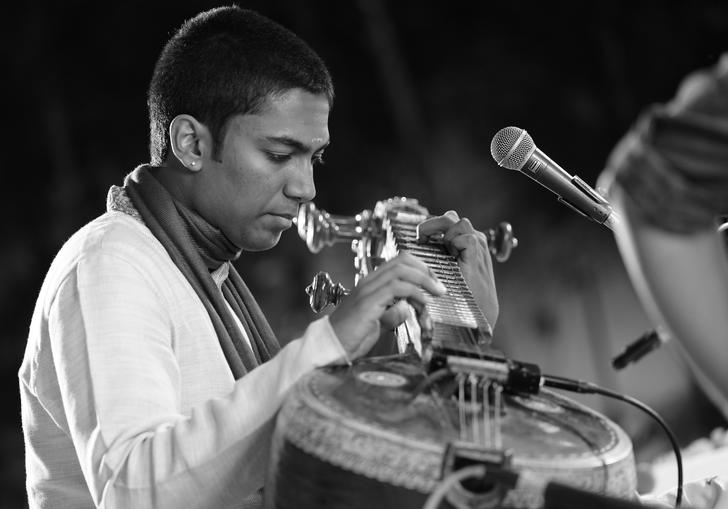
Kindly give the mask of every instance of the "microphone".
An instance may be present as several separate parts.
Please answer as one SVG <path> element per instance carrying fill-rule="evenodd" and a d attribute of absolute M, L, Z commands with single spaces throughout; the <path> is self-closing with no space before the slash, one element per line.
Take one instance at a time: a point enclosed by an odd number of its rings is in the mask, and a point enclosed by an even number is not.
<path fill-rule="evenodd" d="M 649 353 L 656 349 L 662 344 L 668 341 L 669 337 L 661 329 L 656 329 L 647 332 L 630 344 L 618 355 L 612 359 L 612 367 L 616 370 L 621 370 L 631 363 L 636 363 Z"/>
<path fill-rule="evenodd" d="M 520 171 L 557 195 L 559 201 L 563 203 L 580 214 L 611 229 L 619 222 L 618 214 L 613 210 L 608 201 L 577 176 L 571 175 L 535 146 L 533 139 L 525 130 L 517 127 L 507 127 L 498 131 L 493 138 L 491 144 L 491 154 L 497 164 L 508 169 Z"/>

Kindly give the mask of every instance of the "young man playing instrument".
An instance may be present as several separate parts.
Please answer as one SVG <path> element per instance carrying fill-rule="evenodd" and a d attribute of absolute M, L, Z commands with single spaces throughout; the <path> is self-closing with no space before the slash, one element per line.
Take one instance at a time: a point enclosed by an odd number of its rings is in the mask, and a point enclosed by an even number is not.
<path fill-rule="evenodd" d="M 399 256 L 365 277 L 331 315 L 311 323 L 302 336 L 281 349 L 257 304 L 231 263 L 243 252 L 272 249 L 290 225 L 299 205 L 314 198 L 313 168 L 329 143 L 328 118 L 334 96 L 330 75 L 320 58 L 294 34 L 256 13 L 230 6 L 205 12 L 186 22 L 166 45 L 155 67 L 148 98 L 151 132 L 151 163 L 138 167 L 108 193 L 107 212 L 75 233 L 59 252 L 46 277 L 35 308 L 20 380 L 29 503 L 31 508 L 212 508 L 260 506 L 273 419 L 288 389 L 308 371 L 327 364 L 347 362 L 362 356 L 376 343 L 381 329 L 395 326 L 406 318 L 405 298 L 423 302 L 423 290 L 438 295 L 446 290 L 420 260 L 408 255 Z M 498 310 L 486 237 L 452 212 L 422 224 L 423 235 L 441 233 L 458 259 L 479 304 L 492 325 Z"/>

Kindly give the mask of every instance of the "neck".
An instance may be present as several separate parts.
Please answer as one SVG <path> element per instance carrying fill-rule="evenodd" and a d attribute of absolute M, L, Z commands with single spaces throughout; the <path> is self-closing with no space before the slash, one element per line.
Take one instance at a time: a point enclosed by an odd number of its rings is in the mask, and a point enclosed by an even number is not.
<path fill-rule="evenodd" d="M 156 167 L 152 167 L 150 170 L 153 175 L 172 196 L 176 200 L 183 205 L 193 210 L 192 201 L 192 191 L 196 174 L 181 164 L 176 158 L 172 157 L 166 161 L 162 166 Z"/>

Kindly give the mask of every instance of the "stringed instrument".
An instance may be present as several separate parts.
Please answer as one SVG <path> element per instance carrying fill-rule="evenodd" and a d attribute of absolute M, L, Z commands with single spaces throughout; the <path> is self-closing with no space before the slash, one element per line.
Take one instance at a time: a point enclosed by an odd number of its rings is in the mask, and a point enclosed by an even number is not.
<path fill-rule="evenodd" d="M 336 216 L 317 210 L 311 203 L 301 207 L 297 221 L 299 234 L 313 252 L 340 241 L 352 242 L 358 279 L 404 250 L 423 260 L 449 290 L 443 297 L 427 296 L 426 309 L 413 310 L 410 318 L 397 331 L 398 355 L 358 359 L 352 366 L 320 368 L 295 385 L 277 417 L 266 487 L 267 508 L 420 508 L 445 476 L 469 464 L 485 464 L 528 473 L 531 478 L 558 481 L 606 495 L 632 499 L 637 489 L 632 443 L 622 429 L 607 418 L 574 401 L 540 386 L 538 366 L 508 359 L 491 347 L 492 328 L 478 308 L 455 260 L 439 241 L 418 242 L 416 225 L 429 217 L 428 211 L 411 198 L 391 198 L 353 217 Z M 522 486 L 508 487 L 483 481 L 458 482 L 446 495 L 449 507 L 542 507 L 542 494 Z M 317 311 L 346 297 L 347 290 L 320 272 L 307 290 L 312 308 Z M 517 243 L 510 225 L 504 223 L 486 232 L 491 252 L 498 262 L 506 260 Z"/>

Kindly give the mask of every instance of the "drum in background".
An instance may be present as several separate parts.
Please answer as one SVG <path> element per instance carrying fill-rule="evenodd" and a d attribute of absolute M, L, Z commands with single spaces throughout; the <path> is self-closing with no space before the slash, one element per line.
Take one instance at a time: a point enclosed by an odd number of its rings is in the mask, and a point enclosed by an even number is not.
<path fill-rule="evenodd" d="M 439 482 L 446 446 L 459 439 L 457 402 L 425 393 L 412 397 L 424 376 L 419 360 L 404 355 L 361 361 L 352 367 L 320 369 L 308 376 L 293 389 L 278 416 L 266 486 L 266 506 L 280 509 L 333 508 L 420 508 Z M 603 416 L 565 397 L 544 390 L 537 395 L 525 396 L 504 393 L 501 416 L 502 448 L 512 452 L 512 468 L 546 479 L 556 480 L 592 491 L 632 499 L 636 492 L 636 474 L 631 442 L 618 426 Z M 469 502 L 472 507 L 539 507 L 543 502 L 539 494 L 520 490 L 500 493 L 496 490 L 476 495 L 460 488 L 451 494 Z M 478 420 L 480 408 L 467 418 Z"/>

